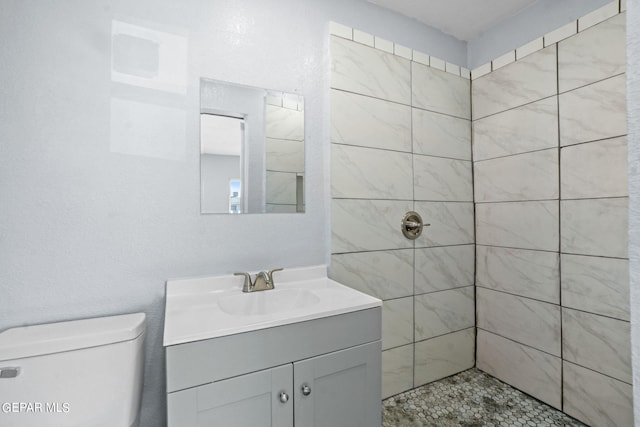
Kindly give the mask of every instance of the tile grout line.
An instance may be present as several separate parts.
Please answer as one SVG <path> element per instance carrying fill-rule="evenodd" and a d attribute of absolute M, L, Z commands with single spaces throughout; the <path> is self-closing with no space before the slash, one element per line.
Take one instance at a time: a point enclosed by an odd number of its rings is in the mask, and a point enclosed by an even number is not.
<path fill-rule="evenodd" d="M 542 101 L 547 100 L 553 97 L 559 97 L 587 88 L 624 76 L 627 71 L 609 76 L 565 91 L 556 90 L 556 93 L 550 95 L 535 99 L 513 106 L 473 119 L 472 121 L 480 121 L 508 112 L 521 109 Z M 566 146 L 580 144 L 578 143 L 574 143 L 572 144 L 568 144 Z M 599 139 L 608 139 L 616 136 L 611 136 L 613 137 L 601 138 Z M 620 137 L 627 134 L 621 134 Z M 583 141 L 587 143 L 591 141 Z M 599 140 L 597 139 L 593 141 Z"/>
<path fill-rule="evenodd" d="M 527 203 L 538 202 L 552 202 L 556 201 L 563 202 L 588 201 L 599 200 L 626 199 L 630 197 L 626 195 L 621 196 L 592 197 L 574 198 L 568 198 L 562 199 L 558 198 L 538 199 L 507 200 L 486 201 L 477 202 L 475 203 L 481 205 L 502 204 Z M 458 202 L 450 202 L 453 203 L 468 203 L 468 201 L 460 201 Z M 424 201 L 427 202 L 435 203 L 439 201 Z"/>
<path fill-rule="evenodd" d="M 549 146 L 551 147 L 539 148 L 537 149 L 508 154 L 484 159 L 474 160 L 474 163 L 480 163 L 489 162 L 495 160 L 506 159 L 512 157 L 538 153 L 546 151 L 553 150 L 559 148 L 556 146 Z"/>
<path fill-rule="evenodd" d="M 513 292 L 507 291 L 502 289 L 498 289 L 490 287 L 481 283 L 475 286 L 479 289 L 482 289 L 498 293 L 532 301 L 542 304 L 546 304 L 555 306 L 560 307 L 559 303 L 547 301 L 542 299 L 520 294 Z M 596 313 L 591 313 L 594 314 Z"/>
<path fill-rule="evenodd" d="M 478 289 L 482 289 L 527 300 L 532 301 L 543 304 L 553 305 L 561 309 L 573 310 L 578 312 L 591 315 L 618 321 L 626 323 L 630 323 L 630 320 L 621 319 L 610 315 L 606 315 L 599 313 L 595 312 L 568 306 L 562 306 L 557 303 L 544 300 L 503 290 L 489 287 L 482 284 L 477 286 Z M 469 286 L 458 288 L 454 289 L 461 289 Z"/>
<path fill-rule="evenodd" d="M 625 75 L 627 71 L 623 71 L 616 74 L 610 75 L 604 78 L 578 86 L 564 91 L 560 91 L 558 82 L 558 86 L 557 96 L 563 95 L 579 90 L 592 86 L 596 85 L 600 83 L 620 77 Z"/>
<path fill-rule="evenodd" d="M 561 357 L 548 351 L 538 348 L 530 344 L 527 344 L 512 338 L 506 336 L 498 332 L 488 329 L 484 327 L 478 326 L 478 330 L 480 330 L 486 333 L 492 334 L 501 338 L 509 341 L 516 344 L 527 348 L 532 349 L 545 354 L 551 356 L 560 360 L 562 360 Z"/>
<path fill-rule="evenodd" d="M 557 96 L 557 94 L 550 94 L 552 95 L 545 96 L 514 106 L 495 112 L 485 115 L 481 117 L 474 117 L 471 122 L 481 121 L 490 117 L 493 117 L 503 113 L 519 109 L 525 107 L 529 106 L 538 102 L 544 101 Z"/>
<path fill-rule="evenodd" d="M 459 291 L 463 289 L 469 288 L 474 286 L 472 283 L 467 285 L 463 285 L 457 286 L 450 288 L 434 290 L 420 293 L 416 294 L 409 294 L 401 296 L 396 296 L 388 298 L 375 297 L 385 301 L 395 301 L 403 299 L 412 298 L 417 296 L 418 297 L 436 294 L 436 293 L 440 293 L 452 291 Z M 579 309 L 575 311 L 580 311 Z"/>
<path fill-rule="evenodd" d="M 567 363 L 580 367 L 584 369 L 600 375 L 612 380 L 631 386 L 633 386 L 632 382 L 630 382 L 624 381 L 605 373 L 601 372 L 597 370 L 580 364 L 570 360 L 563 359 L 562 361 L 563 363 Z"/>
<path fill-rule="evenodd" d="M 331 145 L 332 144 L 345 147 L 351 147 L 363 149 L 368 149 L 373 150 L 382 151 L 412 155 L 423 157 L 464 162 L 471 162 L 472 160 L 468 159 L 464 159 L 452 157 L 434 155 L 432 154 L 418 153 L 411 151 L 407 151 L 371 146 L 359 145 L 342 142 L 331 141 Z M 542 151 L 541 149 L 536 151 Z M 295 171 L 290 173 L 296 173 Z"/>
<path fill-rule="evenodd" d="M 508 337 L 503 335 L 499 333 L 485 328 L 479 327 L 477 328 L 485 332 L 499 337 L 521 346 L 532 349 L 537 351 L 559 359 L 562 363 L 566 362 L 580 367 L 608 378 L 625 384 L 632 385 L 625 381 L 619 379 L 607 374 L 572 361 L 564 359 L 547 351 L 537 348 L 529 344 L 524 343 Z"/>
<path fill-rule="evenodd" d="M 556 95 L 557 108 L 556 112 L 557 116 L 557 142 L 558 146 L 557 150 L 558 156 L 558 193 L 559 197 L 558 208 L 558 222 L 557 226 L 558 232 L 558 293 L 560 312 L 560 361 L 560 396 L 561 400 L 560 402 L 561 410 L 565 411 L 564 396 L 565 389 L 564 372 L 564 342 L 563 319 L 562 288 L 562 259 L 560 255 L 562 244 L 562 183 L 562 173 L 561 160 L 562 151 L 561 128 L 560 105 L 560 73 L 559 69 L 560 65 L 559 56 L 559 44 L 556 44 Z M 578 25 L 578 21 L 576 21 L 576 26 Z"/>
<path fill-rule="evenodd" d="M 475 167 L 476 161 L 474 157 L 474 148 L 475 134 L 472 120 L 470 123 L 470 146 L 471 168 L 471 177 L 473 208 L 473 251 L 474 258 L 473 269 L 473 279 L 474 315 L 474 366 L 478 367 L 478 313 L 477 290 L 477 266 L 478 262 L 477 251 L 477 243 L 476 198 L 475 173 Z M 470 116 L 473 119 L 474 114 L 473 109 L 473 80 L 469 84 Z"/>
<path fill-rule="evenodd" d="M 350 255 L 364 253 L 371 253 L 386 252 L 415 250 L 425 250 L 445 248 L 458 247 L 471 246 L 475 244 L 472 242 L 470 243 L 465 243 L 444 245 L 430 246 L 421 246 L 413 248 L 414 247 L 394 248 L 370 249 L 363 249 L 351 251 L 343 252 L 335 252 L 331 255 Z"/>
<path fill-rule="evenodd" d="M 440 111 L 433 110 L 419 106 L 413 105 L 412 101 L 409 103 L 405 103 L 368 94 L 357 92 L 347 89 L 336 87 L 331 86 L 329 90 L 333 90 L 348 94 L 364 97 L 370 99 L 377 100 L 393 104 L 411 108 L 412 110 L 414 109 L 435 114 L 455 119 L 466 121 L 471 121 L 471 118 L 463 117 Z M 413 63 L 414 61 L 410 61 Z"/>
<path fill-rule="evenodd" d="M 412 388 L 415 388 L 416 368 L 416 312 L 416 248 L 415 239 L 412 242 L 412 258 L 413 262 L 412 269 L 413 286 L 412 299 L 412 307 L 413 311 L 412 316 L 412 361 L 411 380 Z M 410 106 L 409 116 L 410 124 L 411 149 L 412 163 L 411 161 L 412 172 L 412 203 L 413 211 L 416 211 L 415 192 L 415 159 L 413 109 L 414 100 L 413 85 L 413 60 L 411 60 L 409 67 Z"/>
<path fill-rule="evenodd" d="M 521 247 L 509 246 L 496 245 L 483 243 L 480 243 L 475 245 L 489 248 L 493 248 L 526 251 L 539 252 L 551 254 L 559 253 L 557 251 L 542 249 L 525 248 Z M 567 255 L 580 257 L 595 258 L 615 260 L 628 261 L 629 258 L 616 257 L 610 256 L 598 255 L 581 253 L 565 252 L 560 251 L 559 254 L 562 255 Z M 463 246 L 461 245 L 448 245 L 451 246 Z"/>
<path fill-rule="evenodd" d="M 372 201 L 405 202 L 411 202 L 415 201 L 421 203 L 447 203 L 466 204 L 470 204 L 474 202 L 471 200 L 437 200 L 419 199 L 415 200 L 404 198 L 393 199 L 387 198 L 379 198 L 357 197 L 333 197 L 334 200 L 343 200 L 366 201 Z M 482 202 L 485 203 L 504 203 L 502 202 Z"/>
<path fill-rule="evenodd" d="M 517 110 L 521 108 L 529 106 L 538 102 L 562 95 L 568 94 L 574 91 L 589 87 L 612 79 L 617 78 L 626 74 L 626 71 L 606 77 L 562 92 L 559 91 L 559 86 L 556 93 L 536 99 L 527 102 L 485 115 L 481 117 L 471 119 L 472 122 L 479 121 L 505 113 L 510 111 Z M 569 144 L 566 146 L 581 144 L 577 143 L 575 144 Z M 602 138 L 603 139 L 615 138 L 614 137 Z M 584 141 L 588 143 L 592 141 Z M 557 48 L 556 53 L 557 55 Z"/>

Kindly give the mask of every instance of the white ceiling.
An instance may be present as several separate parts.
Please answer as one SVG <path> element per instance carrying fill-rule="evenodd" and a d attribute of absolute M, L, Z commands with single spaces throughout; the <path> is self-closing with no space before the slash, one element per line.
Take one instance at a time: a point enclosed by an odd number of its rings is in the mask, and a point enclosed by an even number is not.
<path fill-rule="evenodd" d="M 412 18 L 464 41 L 472 40 L 501 21 L 514 15 L 536 2 L 538 0 L 368 0 L 370 2 Z"/>

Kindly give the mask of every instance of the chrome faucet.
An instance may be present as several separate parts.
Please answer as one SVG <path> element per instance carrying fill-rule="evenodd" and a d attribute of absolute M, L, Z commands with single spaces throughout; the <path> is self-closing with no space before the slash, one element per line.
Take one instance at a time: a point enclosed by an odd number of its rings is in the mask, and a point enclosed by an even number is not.
<path fill-rule="evenodd" d="M 245 279 L 242 291 L 245 292 L 252 292 L 259 291 L 270 290 L 275 288 L 275 283 L 273 277 L 273 273 L 278 271 L 282 271 L 282 268 L 278 268 L 267 271 L 262 271 L 256 274 L 255 280 L 252 280 L 250 273 L 242 272 L 233 273 L 237 276 L 244 276 Z"/>

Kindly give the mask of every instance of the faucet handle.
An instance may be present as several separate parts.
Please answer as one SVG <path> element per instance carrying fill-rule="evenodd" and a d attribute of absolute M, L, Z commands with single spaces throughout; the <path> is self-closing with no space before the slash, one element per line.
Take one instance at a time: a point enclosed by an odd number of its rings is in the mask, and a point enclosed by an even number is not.
<path fill-rule="evenodd" d="M 243 272 L 236 272 L 235 271 L 234 276 L 244 276 L 244 282 L 242 291 L 245 292 L 249 292 L 253 286 L 254 285 L 252 282 L 251 276 L 249 273 Z"/>
<path fill-rule="evenodd" d="M 273 273 L 284 270 L 282 269 L 284 268 L 276 268 L 271 270 L 267 273 L 270 283 L 271 281 L 272 286 L 276 285 L 275 284 L 273 278 Z"/>

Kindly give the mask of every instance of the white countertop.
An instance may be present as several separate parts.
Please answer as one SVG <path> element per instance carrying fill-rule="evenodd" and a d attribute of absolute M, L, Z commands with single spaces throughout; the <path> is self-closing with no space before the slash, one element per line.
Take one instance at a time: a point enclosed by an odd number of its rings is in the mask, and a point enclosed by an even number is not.
<path fill-rule="evenodd" d="M 242 292 L 244 278 L 232 275 L 168 280 L 166 286 L 166 302 L 163 346 L 168 346 L 278 326 L 382 306 L 380 300 L 350 288 L 328 278 L 326 266 L 287 269 L 273 274 L 276 289 L 249 293 Z M 244 306 L 259 306 L 261 314 L 229 314 L 228 306 L 233 303 L 234 308 L 239 303 Z"/>

